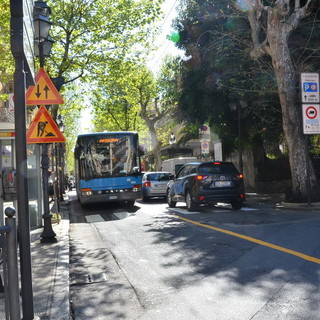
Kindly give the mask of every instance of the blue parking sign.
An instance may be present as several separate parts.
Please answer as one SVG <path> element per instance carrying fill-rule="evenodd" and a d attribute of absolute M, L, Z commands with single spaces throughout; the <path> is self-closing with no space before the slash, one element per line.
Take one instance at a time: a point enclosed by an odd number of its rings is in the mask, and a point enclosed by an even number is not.
<path fill-rule="evenodd" d="M 304 103 L 319 103 L 320 101 L 319 88 L 319 73 L 301 73 L 300 81 L 301 102 Z"/>
<path fill-rule="evenodd" d="M 303 84 L 304 92 L 317 92 L 318 88 L 316 87 L 318 87 L 317 83 L 311 82 L 306 82 L 304 83 Z"/>

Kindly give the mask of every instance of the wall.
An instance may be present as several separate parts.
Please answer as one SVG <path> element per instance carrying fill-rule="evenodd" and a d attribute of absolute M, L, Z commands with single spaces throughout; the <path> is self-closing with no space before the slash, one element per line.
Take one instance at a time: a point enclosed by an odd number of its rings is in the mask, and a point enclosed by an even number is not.
<path fill-rule="evenodd" d="M 254 158 L 252 150 L 244 150 L 243 153 L 243 170 L 244 180 L 246 192 L 267 193 L 284 193 L 291 185 L 291 179 L 279 179 L 271 181 L 257 181 L 257 169 L 254 165 Z M 234 163 L 239 170 L 238 153 L 233 153 L 228 157 L 227 156 L 226 161 L 230 161 Z"/>

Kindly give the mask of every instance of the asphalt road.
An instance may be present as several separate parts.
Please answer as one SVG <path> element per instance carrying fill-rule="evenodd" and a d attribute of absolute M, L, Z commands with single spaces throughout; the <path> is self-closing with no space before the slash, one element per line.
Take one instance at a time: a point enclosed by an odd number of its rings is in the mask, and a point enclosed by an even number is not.
<path fill-rule="evenodd" d="M 266 202 L 250 202 L 248 206 L 237 212 L 226 206 L 203 208 L 194 213 L 187 212 L 183 203 L 170 210 L 163 201 L 157 200 L 147 203 L 137 202 L 135 208 L 129 212 L 117 205 L 106 205 L 82 209 L 76 200 L 71 200 L 70 207 L 71 231 L 70 235 L 71 253 L 70 261 L 72 310 L 75 320 L 90 319 L 98 320 L 117 319 L 166 320 L 213 319 L 217 320 L 258 319 L 319 319 L 320 295 L 320 210 L 286 210 L 275 207 Z"/>

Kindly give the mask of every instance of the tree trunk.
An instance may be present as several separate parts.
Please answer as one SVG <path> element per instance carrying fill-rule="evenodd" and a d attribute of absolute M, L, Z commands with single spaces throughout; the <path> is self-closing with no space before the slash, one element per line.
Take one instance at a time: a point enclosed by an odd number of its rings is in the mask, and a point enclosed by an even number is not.
<path fill-rule="evenodd" d="M 272 25 L 268 25 L 268 41 L 270 48 L 270 54 L 278 85 L 279 96 L 282 110 L 283 124 L 283 129 L 288 146 L 290 167 L 292 176 L 292 197 L 293 201 L 302 202 L 307 202 L 309 195 L 313 201 L 320 199 L 318 182 L 309 156 L 307 156 L 307 145 L 306 140 L 303 134 L 302 125 L 302 107 L 301 102 L 299 102 L 297 90 L 298 76 L 291 59 L 287 42 L 287 36 L 283 27 L 281 27 L 281 23 L 278 24 L 273 21 Z M 311 187 L 310 194 L 308 194 L 307 181 L 307 161 L 309 162 L 310 168 L 310 183 Z"/>
<path fill-rule="evenodd" d="M 152 120 L 147 117 L 146 112 L 146 108 L 142 108 L 140 115 L 144 120 L 145 121 L 150 133 L 152 146 L 153 154 L 154 156 L 155 170 L 159 171 L 161 167 L 162 162 L 161 155 L 161 146 L 157 136 L 157 133 L 154 125 L 155 121 Z"/>
<path fill-rule="evenodd" d="M 154 160 L 155 166 L 155 170 L 158 171 L 161 169 L 162 160 L 161 159 L 161 148 L 160 143 L 157 137 L 157 134 L 154 128 L 154 127 L 148 129 L 151 135 L 151 139 L 153 148 Z"/>

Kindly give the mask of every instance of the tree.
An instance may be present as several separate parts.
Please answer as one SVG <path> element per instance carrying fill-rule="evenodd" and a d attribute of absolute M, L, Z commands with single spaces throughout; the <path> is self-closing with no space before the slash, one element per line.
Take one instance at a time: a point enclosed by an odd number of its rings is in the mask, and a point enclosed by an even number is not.
<path fill-rule="evenodd" d="M 185 112 L 190 122 L 197 123 L 197 127 L 206 122 L 210 124 L 223 142 L 224 155 L 227 155 L 236 149 L 252 146 L 257 140 L 256 136 L 262 136 L 265 143 L 279 145 L 281 131 L 281 117 L 280 106 L 276 94 L 275 82 L 270 71 L 271 67 L 268 61 L 255 62 L 247 57 L 250 45 L 250 28 L 245 15 L 239 15 L 227 0 L 214 3 L 209 1 L 190 0 L 184 2 L 185 6 L 181 12 L 175 24 L 175 28 L 179 31 L 180 38 L 177 45 L 186 51 L 187 60 L 182 62 L 182 73 L 180 106 Z M 247 107 L 241 112 L 242 142 L 238 141 L 237 118 L 231 111 L 229 106 L 240 103 Z M 246 145 L 242 144 L 245 139 Z"/>
<path fill-rule="evenodd" d="M 53 23 L 53 27 L 50 33 L 55 41 L 51 55 L 46 61 L 46 68 L 50 75 L 58 80 L 59 86 L 63 86 L 63 90 L 66 90 L 65 85 L 79 79 L 85 84 L 96 78 L 97 74 L 105 73 L 108 59 L 116 57 L 120 58 L 129 57 L 134 58 L 137 53 L 138 43 L 142 43 L 148 48 L 148 40 L 153 33 L 149 29 L 150 25 L 160 14 L 160 5 L 163 0 L 142 0 L 133 2 L 125 0 L 61 0 L 59 1 L 48 1 L 53 13 L 50 17 Z M 51 113 L 56 117 L 58 106 L 54 106 Z"/>
<path fill-rule="evenodd" d="M 104 72 L 106 63 L 110 57 L 124 57 L 133 52 L 133 46 L 137 52 L 137 44 L 141 42 L 147 47 L 149 36 L 151 40 L 148 28 L 161 12 L 159 6 L 162 0 L 153 1 L 149 0 L 134 1 L 134 2 L 123 0 L 84 0 L 66 1 L 56 1 L 51 5 L 54 12 L 52 16 L 52 20 L 54 27 L 51 33 L 55 43 L 52 54 L 49 61 L 49 67 L 53 73 L 58 77 L 65 77 L 65 83 L 73 82 L 76 79 L 91 75 L 94 78 L 97 73 L 100 74 Z"/>
<path fill-rule="evenodd" d="M 280 102 L 282 111 L 283 123 L 283 129 L 288 147 L 289 153 L 289 160 L 291 169 L 293 192 L 293 198 L 298 201 L 305 201 L 308 199 L 307 176 L 306 165 L 308 161 L 311 169 L 310 175 L 311 193 L 312 200 L 319 200 L 319 187 L 317 179 L 309 157 L 306 152 L 307 145 L 303 135 L 301 113 L 301 106 L 297 89 L 297 83 L 299 83 L 299 70 L 303 71 L 303 64 L 300 64 L 301 69 L 297 69 L 297 65 L 291 53 L 289 42 L 289 38 L 298 27 L 309 16 L 315 12 L 317 2 L 312 0 L 300 1 L 290 1 L 288 0 L 276 1 L 271 5 L 270 2 L 258 0 L 252 1 L 246 0 L 248 18 L 251 28 L 252 44 L 251 57 L 256 60 L 266 55 L 271 58 L 273 69 L 276 77 Z M 314 32 L 311 27 L 310 35 Z"/>
<path fill-rule="evenodd" d="M 132 74 L 131 73 L 131 69 L 134 64 L 133 62 L 114 59 L 109 59 L 106 65 L 109 73 L 99 75 L 92 84 L 91 88 L 94 88 L 90 98 L 90 102 L 93 107 L 94 115 L 94 126 L 95 130 L 100 131 L 108 130 L 109 131 L 140 131 L 143 127 L 143 122 L 139 116 L 139 107 L 134 99 L 132 99 L 128 91 L 130 87 Z"/>
<path fill-rule="evenodd" d="M 0 62 L 0 84 L 7 84 L 12 78 L 14 70 L 14 60 L 10 52 L 10 18 L 9 20 L 10 14 L 10 2 L 6 0 L 0 0 Z M 8 99 L 5 95 L 4 100 Z"/>
<path fill-rule="evenodd" d="M 183 82 L 190 85 L 191 71 L 201 78 L 200 69 L 203 74 L 202 81 L 197 85 L 198 93 L 193 91 L 193 102 L 200 96 L 201 109 L 210 115 L 212 122 L 218 123 L 222 130 L 225 125 L 225 132 L 229 131 L 228 113 L 223 108 L 223 104 L 228 105 L 233 93 L 239 101 L 242 97 L 250 103 L 246 111 L 251 126 L 258 123 L 256 134 L 266 134 L 264 128 L 268 129 L 267 122 L 263 125 L 266 115 L 270 117 L 270 103 L 260 102 L 273 100 L 273 107 L 281 106 L 282 126 L 288 147 L 293 189 L 293 196 L 296 201 L 306 201 L 308 196 L 307 192 L 306 163 L 310 162 L 311 172 L 312 199 L 319 199 L 319 192 L 318 183 L 309 159 L 306 156 L 306 141 L 302 134 L 301 107 L 298 91 L 299 71 L 312 70 L 320 62 L 315 53 L 319 47 L 319 41 L 316 35 L 318 31 L 316 1 L 270 1 L 248 0 L 240 2 L 235 1 L 230 6 L 230 1 L 207 1 L 203 3 L 197 0 L 182 1 L 187 7 L 187 15 L 181 15 L 176 25 L 181 31 L 181 37 L 180 46 L 185 46 L 192 57 L 185 65 L 187 70 L 188 82 Z M 274 107 L 274 114 L 276 121 L 280 123 L 280 113 Z M 188 100 L 188 90 L 184 90 L 182 97 Z M 201 95 L 209 85 L 214 88 Z M 208 111 L 214 104 L 214 115 Z M 191 111 L 196 112 L 190 101 L 189 106 Z M 251 121 L 254 117 L 263 121 Z M 251 133 L 255 137 L 254 131 L 250 128 Z M 215 96 L 215 102 L 211 103 Z"/>
<path fill-rule="evenodd" d="M 149 130 L 154 152 L 154 161 L 156 170 L 160 170 L 162 162 L 161 155 L 161 144 L 157 132 L 156 125 L 160 122 L 162 122 L 162 127 L 169 123 L 177 105 L 177 77 L 176 79 L 178 65 L 178 61 L 176 58 L 166 57 L 162 66 L 159 74 L 155 80 L 152 72 L 143 67 L 141 69 L 141 75 L 134 78 L 133 82 L 140 108 L 140 115 L 145 122 Z"/>
<path fill-rule="evenodd" d="M 147 69 L 144 63 L 135 63 L 130 61 L 114 60 L 109 61 L 108 66 L 109 73 L 98 78 L 96 85 L 97 89 L 93 97 L 93 101 L 95 117 L 95 129 L 120 130 L 135 130 L 141 132 L 148 130 L 151 141 L 155 166 L 156 170 L 159 170 L 162 162 L 161 157 L 161 142 L 159 136 L 161 132 L 160 127 L 165 126 L 168 122 L 172 121 L 172 113 L 177 104 L 176 73 L 178 62 L 174 59 L 167 59 L 157 78 L 151 71 Z"/>
<path fill-rule="evenodd" d="M 66 142 L 66 159 L 67 169 L 70 173 L 74 168 L 74 155 L 73 151 L 77 136 L 79 131 L 80 123 L 81 111 L 86 103 L 84 99 L 83 95 L 79 94 L 80 92 L 84 93 L 81 87 L 77 86 L 77 80 L 70 85 L 70 87 L 68 91 L 68 95 L 65 100 L 64 107 L 59 109 L 59 114 L 61 114 L 63 118 L 64 128 L 63 136 L 67 137 Z"/>
<path fill-rule="evenodd" d="M 149 29 L 151 24 L 160 14 L 160 5 L 163 0 L 141 0 L 137 1 L 117 0 L 62 0 L 58 1 L 47 1 L 53 10 L 50 19 L 54 23 L 50 34 L 55 42 L 50 56 L 46 61 L 46 69 L 51 76 L 55 78 L 56 84 L 62 88 L 62 93 L 67 97 L 71 97 L 76 101 L 86 100 L 77 106 L 73 105 L 72 111 L 88 105 L 88 101 L 96 88 L 91 85 L 99 75 L 109 75 L 108 65 L 111 59 L 134 59 L 139 51 L 148 49 L 148 40 L 152 41 L 153 31 Z M 81 81 L 82 90 L 74 90 L 73 81 Z M 55 119 L 58 112 L 58 106 L 51 106 L 51 113 Z M 73 135 L 69 138 L 67 131 L 67 139 L 74 143 Z M 139 46 L 139 43 L 143 43 L 144 47 Z"/>

